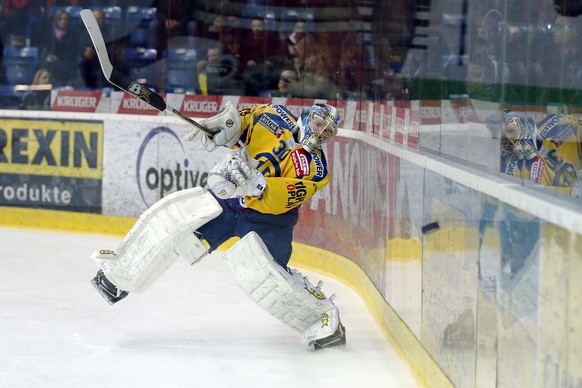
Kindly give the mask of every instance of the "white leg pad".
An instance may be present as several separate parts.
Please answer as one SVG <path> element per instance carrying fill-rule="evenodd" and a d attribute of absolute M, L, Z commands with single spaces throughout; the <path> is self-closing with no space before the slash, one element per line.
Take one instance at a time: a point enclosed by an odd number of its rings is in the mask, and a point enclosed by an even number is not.
<path fill-rule="evenodd" d="M 200 187 L 182 190 L 165 197 L 145 211 L 115 250 L 103 250 L 93 253 L 92 257 L 99 265 L 107 278 L 120 289 L 131 292 L 143 292 L 155 282 L 176 260 L 180 256 L 191 264 L 198 262 L 207 252 L 206 246 L 193 234 L 199 227 L 218 216 L 222 212 L 222 208 L 208 191 Z"/>
<path fill-rule="evenodd" d="M 266 311 L 284 323 L 300 332 L 306 345 L 310 345 L 314 341 L 334 334 L 339 324 L 339 312 L 332 300 L 326 297 L 317 287 L 313 287 L 299 272 L 295 271 L 291 274 L 275 262 L 259 236 L 251 231 L 224 254 L 227 265 L 232 271 L 237 282 L 246 294 Z"/>

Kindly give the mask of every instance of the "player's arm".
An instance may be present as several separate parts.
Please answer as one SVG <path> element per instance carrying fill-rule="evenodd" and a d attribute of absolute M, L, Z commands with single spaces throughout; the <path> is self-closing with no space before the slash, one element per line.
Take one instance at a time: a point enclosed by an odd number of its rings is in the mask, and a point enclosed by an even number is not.
<path fill-rule="evenodd" d="M 250 109 L 237 109 L 228 101 L 217 114 L 207 119 L 201 120 L 200 123 L 211 131 L 216 133 L 212 136 L 210 136 L 195 127 L 187 133 L 183 138 L 184 141 L 192 142 L 200 139 L 206 148 L 210 151 L 219 146 L 232 147 L 240 140 L 247 145 L 250 138 L 256 117 L 262 114 L 267 105 L 266 104 L 258 105 Z"/>
<path fill-rule="evenodd" d="M 322 180 L 317 182 L 307 179 L 280 177 L 265 177 L 266 183 L 266 187 L 261 196 L 255 197 L 245 196 L 245 202 L 248 207 L 263 213 L 276 214 L 281 214 L 286 212 L 303 204 L 317 192 L 323 188 L 329 181 L 329 177 L 326 177 Z"/>
<path fill-rule="evenodd" d="M 244 197 L 246 206 L 263 213 L 276 214 L 281 214 L 300 206 L 328 183 L 329 179 L 327 175 L 315 182 L 308 177 L 299 178 L 263 176 L 257 169 L 257 161 L 250 158 L 244 149 L 232 150 L 218 165 L 209 172 L 208 184 L 215 195 L 220 198 L 224 199 L 236 197 Z"/>

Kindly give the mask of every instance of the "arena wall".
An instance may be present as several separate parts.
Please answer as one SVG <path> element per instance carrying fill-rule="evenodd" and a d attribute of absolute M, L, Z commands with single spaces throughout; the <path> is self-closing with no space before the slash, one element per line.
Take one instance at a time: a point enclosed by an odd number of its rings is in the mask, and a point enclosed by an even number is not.
<path fill-rule="evenodd" d="M 581 356 L 576 346 L 580 334 L 578 273 L 582 271 L 582 213 L 575 204 L 539 189 L 505 179 L 481 167 L 486 161 L 469 148 L 461 161 L 448 158 L 443 127 L 451 132 L 450 138 L 469 146 L 474 139 L 467 136 L 464 111 L 455 108 L 456 101 L 419 101 L 403 103 L 368 104 L 339 102 L 344 121 L 338 137 L 327 146 L 333 182 L 302 208 L 291 265 L 328 275 L 348 284 L 360 295 L 394 347 L 409 364 L 423 386 L 576 386 L 582 383 Z M 166 194 L 182 188 L 205 185 L 207 173 L 226 150 L 207 152 L 200 144 L 183 143 L 180 139 L 190 128 L 178 119 L 151 112 L 116 93 L 92 96 L 78 93 L 73 95 L 53 95 L 54 112 L 0 111 L 0 222 L 3 226 L 67 230 L 86 233 L 123 235 L 145 209 Z M 263 101 L 234 97 L 214 101 L 181 96 L 168 96 L 168 100 L 195 117 L 209 117 L 226 99 L 235 99 L 239 107 Z M 299 110 L 313 101 L 284 101 Z M 437 229 L 423 235 L 423 226 L 437 221 Z M 76 104 L 78 112 L 58 112 L 59 105 L 69 109 Z"/>

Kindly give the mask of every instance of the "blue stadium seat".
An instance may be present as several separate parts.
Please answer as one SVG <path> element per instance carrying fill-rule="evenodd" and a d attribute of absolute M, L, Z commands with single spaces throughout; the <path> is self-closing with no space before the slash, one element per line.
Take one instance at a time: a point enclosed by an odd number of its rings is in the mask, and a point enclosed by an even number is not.
<path fill-rule="evenodd" d="M 154 78 L 154 72 L 151 66 L 157 61 L 157 51 L 154 49 L 147 49 L 140 47 L 132 47 L 128 48 L 125 48 L 123 52 L 123 63 L 126 68 L 129 69 L 129 77 L 149 86 Z"/>
<path fill-rule="evenodd" d="M 118 29 L 122 26 L 122 12 L 120 6 L 99 6 L 97 7 L 92 7 L 92 9 L 98 9 L 104 12 L 107 25 L 113 28 Z"/>
<path fill-rule="evenodd" d="M 273 31 L 278 31 L 278 25 L 276 17 L 275 12 L 271 10 L 266 10 L 265 13 L 264 17 L 265 23 L 265 30 L 268 31 L 275 32 Z"/>
<path fill-rule="evenodd" d="M 30 85 L 33 79 L 38 63 L 38 47 L 25 47 L 19 48 L 12 46 L 6 46 L 3 51 L 3 61 L 5 69 L 7 83 L 11 85 L 22 84 Z"/>
<path fill-rule="evenodd" d="M 307 12 L 303 10 L 299 10 L 290 8 L 292 9 L 286 9 L 281 12 L 281 17 L 279 29 L 284 32 L 289 32 L 293 30 L 296 21 L 300 20 L 306 22 L 307 30 L 313 32 L 314 16 L 312 12 Z"/>
<path fill-rule="evenodd" d="M 198 78 L 196 66 L 197 60 L 197 54 L 195 49 L 187 48 L 170 48 L 164 52 L 164 56 L 166 59 L 167 77 L 166 84 L 166 91 L 179 93 L 196 92 L 198 85 Z"/>
<path fill-rule="evenodd" d="M 151 42 L 149 42 L 149 23 L 156 19 L 156 7 L 145 7 L 131 6 L 127 8 L 126 21 L 127 30 L 129 34 L 129 47 L 150 47 Z"/>
<path fill-rule="evenodd" d="M 4 109 L 19 109 L 24 95 L 28 93 L 28 90 L 22 90 L 18 88 L 13 85 L 0 85 L 0 105 Z"/>

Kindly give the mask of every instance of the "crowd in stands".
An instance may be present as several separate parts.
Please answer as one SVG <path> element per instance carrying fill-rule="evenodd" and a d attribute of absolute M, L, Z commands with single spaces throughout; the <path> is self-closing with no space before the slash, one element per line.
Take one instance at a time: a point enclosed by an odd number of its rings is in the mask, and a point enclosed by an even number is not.
<path fill-rule="evenodd" d="M 467 92 L 478 98 L 496 99 L 494 85 L 507 84 L 505 97 L 521 93 L 520 85 L 535 85 L 546 90 L 529 94 L 550 103 L 553 96 L 546 96 L 548 88 L 582 90 L 582 51 L 578 49 L 577 38 L 581 30 L 578 18 L 555 11 L 549 2 L 540 2 L 540 7 L 529 7 L 527 12 L 520 12 L 520 1 L 511 1 L 507 12 L 499 8 L 497 0 L 488 0 L 472 4 L 466 21 L 467 29 L 463 43 L 454 24 L 432 20 L 425 30 L 425 46 L 415 50 L 415 8 L 406 1 L 372 4 L 363 0 L 352 0 L 340 6 L 329 0 L 321 0 L 312 5 L 303 0 L 2 0 L 0 15 L 0 94 L 15 84 L 31 85 L 35 72 L 42 68 L 50 73 L 53 88 L 98 89 L 111 87 L 102 74 L 94 48 L 79 17 L 79 9 L 92 8 L 102 30 L 110 57 L 115 67 L 157 91 L 219 95 L 278 96 L 331 99 L 360 99 L 383 100 L 423 97 L 409 91 L 407 80 L 422 79 L 466 81 Z M 454 92 L 445 90 L 449 85 L 443 84 L 443 98 Z M 372 25 L 370 32 L 360 30 L 366 24 Z M 579 98 L 579 92 L 567 98 Z M 376 13 L 386 17 L 371 17 Z"/>
<path fill-rule="evenodd" d="M 95 50 L 79 16 L 79 11 L 84 8 L 92 9 L 105 38 L 109 55 L 115 67 L 157 91 L 221 95 L 276 96 L 334 99 L 366 95 L 371 80 L 362 79 L 362 69 L 368 67 L 353 62 L 370 61 L 360 44 L 354 40 L 354 30 L 350 24 L 353 8 L 348 7 L 335 19 L 326 14 L 322 20 L 344 26 L 333 31 L 317 31 L 314 25 L 319 17 L 316 10 L 308 12 L 303 1 L 297 0 L 283 2 L 259 0 L 213 2 L 209 0 L 155 0 L 151 1 L 75 0 L 67 1 L 3 0 L 0 22 L 0 42 L 3 55 L 0 85 L 22 84 L 31 85 L 35 71 L 42 70 L 49 73 L 52 87 L 92 90 L 111 87 L 103 77 Z M 7 46 L 16 49 L 33 48 L 28 72 L 22 72 L 22 65 L 16 76 L 7 56 Z M 318 9 L 323 11 L 333 4 L 322 1 Z"/>
<path fill-rule="evenodd" d="M 473 98 L 492 101 L 503 99 L 516 103 L 545 105 L 550 104 L 580 104 L 582 100 L 582 54 L 578 39 L 582 31 L 582 20 L 580 16 L 562 12 L 555 2 L 538 0 L 531 2 L 516 0 L 508 2 L 507 7 L 496 0 L 486 0 L 473 3 L 465 21 L 466 35 L 459 37 L 457 22 L 443 19 L 443 24 L 433 23 L 426 30 L 426 48 L 416 50 L 407 59 L 406 77 L 421 79 L 467 81 L 462 87 Z M 443 84 L 442 97 L 460 91 L 448 91 L 443 89 L 456 87 L 451 84 Z M 504 95 L 500 95 L 502 86 Z M 526 93 L 526 86 L 531 89 Z"/>

